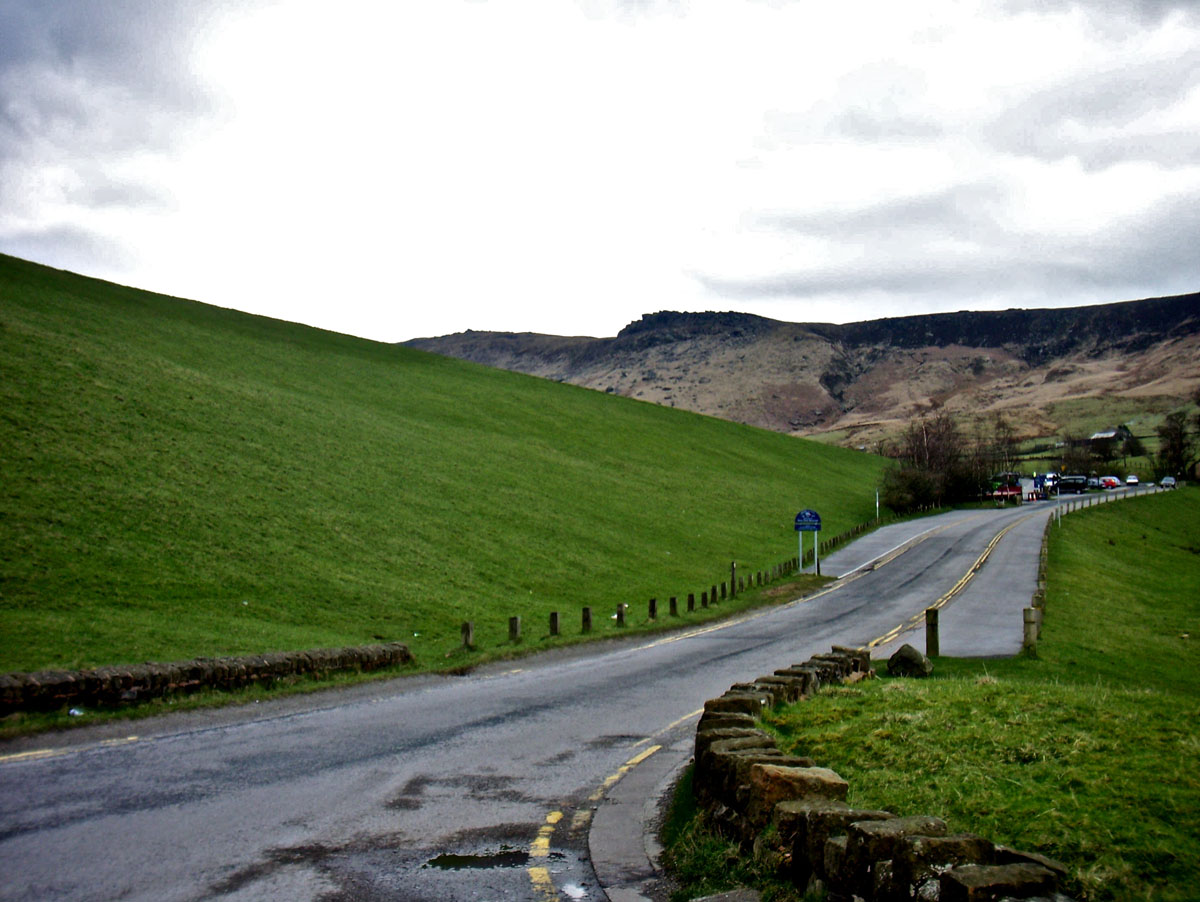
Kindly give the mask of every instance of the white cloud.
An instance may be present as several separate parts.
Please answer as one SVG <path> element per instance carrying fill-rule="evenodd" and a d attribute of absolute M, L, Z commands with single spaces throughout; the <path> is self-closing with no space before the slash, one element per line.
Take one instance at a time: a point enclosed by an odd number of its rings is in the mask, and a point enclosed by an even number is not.
<path fill-rule="evenodd" d="M 52 15 L 31 0 L 0 9 L 13 22 L 0 71 L 0 249 L 154 289 L 390 341 L 471 328 L 610 335 L 646 311 L 735 307 L 784 319 L 845 321 L 926 310 L 1094 302 L 1196 289 L 1200 265 L 1182 258 L 1159 211 L 1200 200 L 1200 27 L 1164 3 L 1113 3 L 1107 8 L 929 0 L 916 6 L 878 2 L 520 3 L 377 4 L 359 0 L 218 6 L 164 0 L 153 14 L 121 2 L 67 3 Z M 103 26 L 115 12 L 143 11 L 126 30 Z"/>

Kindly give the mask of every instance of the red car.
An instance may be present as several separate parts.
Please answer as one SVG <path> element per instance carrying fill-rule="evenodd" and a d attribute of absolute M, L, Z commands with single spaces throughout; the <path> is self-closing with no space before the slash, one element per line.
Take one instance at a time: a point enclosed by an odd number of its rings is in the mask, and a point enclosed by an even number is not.
<path fill-rule="evenodd" d="M 1100 478 L 1100 487 L 1103 489 L 1115 489 L 1121 487 L 1121 480 L 1114 476 L 1104 476 Z"/>

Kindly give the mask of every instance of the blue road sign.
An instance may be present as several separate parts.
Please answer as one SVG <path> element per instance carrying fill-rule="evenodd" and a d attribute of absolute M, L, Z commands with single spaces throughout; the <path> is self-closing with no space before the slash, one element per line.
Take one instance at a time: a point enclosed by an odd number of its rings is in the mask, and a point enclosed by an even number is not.
<path fill-rule="evenodd" d="M 801 510 L 796 516 L 795 521 L 795 531 L 820 531 L 821 527 L 821 519 L 819 514 L 815 510 L 809 509 Z"/>

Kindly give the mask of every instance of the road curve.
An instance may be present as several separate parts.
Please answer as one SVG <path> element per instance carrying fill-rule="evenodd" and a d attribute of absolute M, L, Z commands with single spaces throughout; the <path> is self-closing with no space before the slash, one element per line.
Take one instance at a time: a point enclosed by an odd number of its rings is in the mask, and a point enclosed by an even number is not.
<path fill-rule="evenodd" d="M 823 570 L 843 577 L 818 595 L 737 619 L 667 635 L 550 653 L 513 666 L 482 668 L 469 676 L 404 679 L 237 709 L 107 726 L 9 743 L 0 749 L 0 900 L 338 900 L 605 899 L 585 841 L 594 811 L 605 803 L 605 790 L 649 758 L 687 757 L 689 732 L 704 701 L 725 689 L 839 644 L 861 646 L 887 636 L 952 590 L 942 621 L 943 654 L 1010 654 L 1021 642 L 1021 612 L 1033 591 L 1038 543 L 1051 504 L 1001 510 L 957 512 L 885 528 L 826 559 Z M 997 535 L 1008 529 L 970 582 L 960 583 Z M 921 642 L 921 630 L 891 640 Z"/>

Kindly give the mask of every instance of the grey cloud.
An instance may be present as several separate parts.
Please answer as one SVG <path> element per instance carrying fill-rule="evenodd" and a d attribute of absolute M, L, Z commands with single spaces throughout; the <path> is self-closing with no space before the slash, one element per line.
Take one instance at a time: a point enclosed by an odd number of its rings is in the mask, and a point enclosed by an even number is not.
<path fill-rule="evenodd" d="M 916 229 L 956 236 L 969 229 L 992 230 L 996 208 L 1006 202 L 1006 196 L 1000 186 L 983 182 L 956 185 L 935 193 L 906 197 L 867 207 L 849 210 L 839 209 L 800 214 L 769 214 L 758 217 L 757 222 L 770 228 L 816 236 L 865 239 L 877 237 L 882 233 L 893 235 Z"/>
<path fill-rule="evenodd" d="M 1105 166 L 1122 159 L 1141 159 L 1168 165 L 1189 165 L 1195 162 L 1196 132 L 1183 129 L 1166 133 L 1134 133 L 1113 137 L 1109 129 L 1131 128 L 1144 115 L 1180 104 L 1200 81 L 1200 50 L 1192 50 L 1174 59 L 1081 76 L 1033 95 L 1000 115 L 983 129 L 984 141 L 999 150 L 1053 160 L 1075 155 L 1090 167 Z M 1071 124 L 1084 135 L 1067 133 Z"/>
<path fill-rule="evenodd" d="M 1114 221 L 1108 228 L 1086 237 L 1012 232 L 979 216 L 967 223 L 987 239 L 974 257 L 948 259 L 925 250 L 926 227 L 936 226 L 940 209 L 949 211 L 943 231 L 953 233 L 963 224 L 953 211 L 959 197 L 992 196 L 988 186 L 963 186 L 941 194 L 830 217 L 797 217 L 791 223 L 797 230 L 843 242 L 857 242 L 866 249 L 861 262 L 770 274 L 750 279 L 724 279 L 702 273 L 694 277 L 711 292 L 726 298 L 741 300 L 804 299 L 835 293 L 894 297 L 897 303 L 918 299 L 923 308 L 940 304 L 959 305 L 996 295 L 1030 298 L 1036 304 L 1080 302 L 1081 294 L 1099 300 L 1116 300 L 1191 292 L 1200 288 L 1200 259 L 1195 250 L 1200 230 L 1200 192 L 1178 196 L 1154 209 Z M 877 235 L 889 232 L 893 239 L 882 243 Z"/>
<path fill-rule="evenodd" d="M 1141 25 L 1154 26 L 1172 13 L 1195 14 L 1194 5 L 1186 0 L 1008 0 L 1003 4 L 1006 9 L 1018 12 L 1044 12 L 1054 9 L 1080 9 L 1094 21 L 1117 18 L 1131 20 Z"/>
<path fill-rule="evenodd" d="M 833 131 L 847 137 L 871 141 L 890 139 L 924 139 L 940 137 L 944 132 L 943 126 L 931 119 L 915 116 L 906 116 L 899 114 L 885 115 L 858 107 L 847 110 L 834 118 L 831 123 Z"/>
<path fill-rule="evenodd" d="M 79 272 L 95 270 L 97 261 L 102 261 L 106 269 L 122 269 L 133 265 L 135 261 L 124 245 L 81 227 L 64 225 L 33 232 L 24 232 L 6 238 L 3 245 L 4 252 L 24 259 L 52 261 L 53 266 Z"/>

